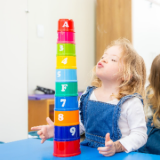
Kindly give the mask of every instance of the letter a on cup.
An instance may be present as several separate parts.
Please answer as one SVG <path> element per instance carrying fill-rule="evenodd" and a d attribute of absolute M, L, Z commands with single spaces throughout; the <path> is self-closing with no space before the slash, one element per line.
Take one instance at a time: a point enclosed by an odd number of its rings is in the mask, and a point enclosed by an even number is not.
<path fill-rule="evenodd" d="M 65 21 L 62 27 L 69 27 L 68 22 Z"/>

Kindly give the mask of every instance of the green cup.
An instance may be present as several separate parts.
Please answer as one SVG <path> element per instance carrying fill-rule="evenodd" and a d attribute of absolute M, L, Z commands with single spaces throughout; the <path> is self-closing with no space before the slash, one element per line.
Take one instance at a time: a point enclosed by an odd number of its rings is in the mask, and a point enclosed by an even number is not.
<path fill-rule="evenodd" d="M 69 44 L 65 43 L 67 44 L 57 44 L 57 56 L 76 56 L 75 51 L 75 44 Z"/>
<path fill-rule="evenodd" d="M 78 96 L 78 87 L 77 82 L 56 82 L 55 85 L 55 96 Z"/>

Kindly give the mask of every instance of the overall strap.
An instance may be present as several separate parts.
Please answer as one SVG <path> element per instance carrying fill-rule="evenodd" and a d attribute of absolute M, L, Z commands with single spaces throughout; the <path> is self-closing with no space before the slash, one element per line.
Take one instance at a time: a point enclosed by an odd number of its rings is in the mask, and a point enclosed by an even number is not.
<path fill-rule="evenodd" d="M 85 93 L 80 97 L 80 102 L 79 106 L 80 114 L 81 121 L 85 127 L 86 115 L 86 109 L 88 102 L 90 96 L 92 92 L 96 87 L 94 86 L 88 86 Z"/>
<path fill-rule="evenodd" d="M 122 104 L 129 99 L 134 98 L 132 97 L 136 97 L 140 99 L 143 105 L 143 100 L 141 95 L 137 93 L 133 93 L 135 94 L 125 96 L 121 98 L 118 104 L 117 104 L 120 108 Z"/>

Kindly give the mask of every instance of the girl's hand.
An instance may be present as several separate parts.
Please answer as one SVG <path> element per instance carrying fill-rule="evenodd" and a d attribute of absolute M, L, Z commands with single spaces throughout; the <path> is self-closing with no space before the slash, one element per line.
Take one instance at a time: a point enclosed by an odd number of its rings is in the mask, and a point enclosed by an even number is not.
<path fill-rule="evenodd" d="M 105 147 L 99 147 L 98 149 L 100 154 L 104 155 L 105 156 L 112 156 L 116 153 L 116 149 L 114 143 L 110 138 L 110 134 L 108 132 L 105 137 Z"/>
<path fill-rule="evenodd" d="M 50 118 L 48 117 L 47 116 L 46 120 L 49 125 L 36 126 L 31 128 L 31 130 L 34 130 L 32 131 L 37 130 L 38 130 L 37 134 L 39 135 L 42 140 L 41 139 L 41 143 L 44 143 L 46 139 L 52 138 L 54 135 L 54 124 Z"/>

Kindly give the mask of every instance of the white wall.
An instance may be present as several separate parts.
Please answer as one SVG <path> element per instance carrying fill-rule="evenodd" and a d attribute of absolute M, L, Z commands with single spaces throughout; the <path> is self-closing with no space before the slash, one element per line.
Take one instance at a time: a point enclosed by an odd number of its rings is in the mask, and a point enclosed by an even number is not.
<path fill-rule="evenodd" d="M 33 0 L 29 0 L 29 37 L 28 52 L 29 56 L 28 63 L 29 64 L 28 69 L 28 93 L 32 94 L 37 85 L 39 85 L 48 88 L 55 89 L 55 75 L 57 44 L 56 45 L 57 39 L 57 25 L 58 19 L 66 18 L 69 19 L 73 19 L 75 24 L 76 40 L 77 69 L 78 79 L 78 86 L 79 90 L 84 90 L 91 80 L 89 75 L 94 65 L 95 59 L 95 0 Z M 37 37 L 37 25 L 42 25 L 44 28 L 44 37 Z"/>
<path fill-rule="evenodd" d="M 6 0 L 4 1 L 0 1 L 0 24 L 1 28 L 0 33 L 0 41 L 1 45 L 0 50 L 0 73 L 1 77 L 0 86 L 1 90 L 0 95 L 0 141 L 8 142 L 27 138 L 28 126 L 27 81 L 27 50 L 28 52 L 28 93 L 31 94 L 37 85 L 39 85 L 53 89 L 55 86 L 55 74 L 56 52 L 57 28 L 57 21 L 61 18 L 69 18 L 73 19 L 75 23 L 76 39 L 77 68 L 78 76 L 78 84 L 79 90 L 84 90 L 89 83 L 91 70 L 94 65 L 95 57 L 95 0 L 18 0 L 13 1 L 11 0 Z M 145 0 L 132 0 L 133 44 L 135 48 L 144 59 L 147 66 L 147 71 L 149 74 L 150 65 L 154 57 L 160 53 L 160 23 L 159 19 L 160 11 L 160 7 L 153 4 L 151 9 L 149 6 L 149 2 Z M 41 25 L 44 26 L 44 37 L 41 38 L 37 36 L 37 25 Z M 29 12 L 28 14 L 24 13 L 27 8 L 27 1 L 28 1 Z M 28 48 L 27 45 L 27 33 L 28 35 Z M 28 16 L 28 23 L 27 20 L 27 14 Z M 28 32 L 27 29 L 27 24 L 28 26 Z"/>
<path fill-rule="evenodd" d="M 160 54 L 160 6 L 154 4 L 150 5 L 151 3 L 146 0 L 132 0 L 132 20 L 133 26 L 132 24 L 133 38 L 133 45 L 134 47 L 137 51 L 144 59 L 146 64 L 147 70 L 147 75 L 149 75 L 151 64 L 156 55 Z M 160 0 L 158 0 L 156 1 L 160 3 Z"/>
<path fill-rule="evenodd" d="M 28 47 L 29 57 L 28 62 L 29 66 L 28 77 L 28 93 L 32 94 L 37 85 L 43 86 L 48 88 L 55 89 L 55 76 L 56 54 L 57 27 L 57 23 L 58 19 L 63 18 L 69 18 L 73 19 L 75 23 L 76 39 L 77 68 L 78 76 L 78 86 L 79 90 L 84 90 L 90 82 L 90 76 L 91 70 L 94 65 L 95 59 L 95 4 L 96 0 L 33 0 L 35 1 L 29 0 L 29 42 Z M 150 68 L 151 63 L 155 56 L 160 53 L 160 47 L 159 43 L 160 39 L 160 23 L 159 19 L 160 11 L 160 7 L 154 4 L 150 8 L 150 3 L 146 0 L 132 0 L 132 25 L 133 43 L 134 47 L 137 51 L 144 59 L 146 63 L 147 71 L 147 75 L 149 74 Z M 37 37 L 37 25 L 41 25 L 44 26 L 44 38 Z"/>
<path fill-rule="evenodd" d="M 27 15 L 25 11 L 27 7 L 27 0 L 7 0 L 3 1 L 0 1 L 0 141 L 7 142 L 14 141 L 27 138 L 28 115 L 27 92 Z"/>

